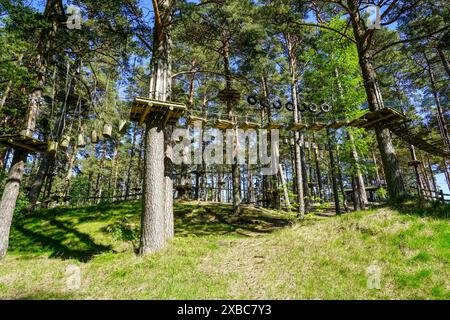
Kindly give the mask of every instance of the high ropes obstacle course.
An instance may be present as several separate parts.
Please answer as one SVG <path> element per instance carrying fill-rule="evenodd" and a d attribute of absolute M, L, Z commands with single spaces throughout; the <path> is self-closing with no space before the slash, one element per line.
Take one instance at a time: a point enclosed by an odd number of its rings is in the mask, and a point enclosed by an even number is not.
<path fill-rule="evenodd" d="M 337 129 L 348 126 L 370 130 L 381 129 L 387 128 L 402 140 L 430 154 L 446 158 L 450 158 L 450 151 L 441 138 L 430 143 L 430 139 L 424 138 L 431 132 L 425 128 L 415 127 L 411 126 L 412 120 L 396 110 L 392 108 L 383 108 L 373 112 L 369 112 L 354 120 L 335 121 L 330 123 L 314 122 L 309 124 L 305 123 L 294 123 L 286 129 L 289 131 L 318 131 L 329 128 L 333 129 Z M 182 116 L 188 111 L 184 104 L 167 101 L 160 101 L 142 97 L 138 97 L 133 100 L 133 105 L 130 111 L 130 120 L 136 122 L 140 125 L 151 122 L 153 124 L 161 123 L 165 125 L 175 125 Z M 27 130 L 23 130 L 16 134 L 6 134 L 0 135 L 0 144 L 34 153 L 55 152 L 54 148 L 49 147 L 55 142 L 51 141 L 44 141 L 32 135 L 24 133 Z M 243 129 L 256 129 L 262 127 L 257 123 L 245 120 L 239 123 L 235 123 L 229 120 L 219 118 L 213 121 L 212 127 L 222 130 L 230 129 L 236 127 Z M 197 122 L 204 124 L 211 122 L 204 118 L 192 115 L 187 115 L 185 124 L 190 126 Z M 272 123 L 264 127 L 264 129 L 282 129 L 282 124 Z"/>

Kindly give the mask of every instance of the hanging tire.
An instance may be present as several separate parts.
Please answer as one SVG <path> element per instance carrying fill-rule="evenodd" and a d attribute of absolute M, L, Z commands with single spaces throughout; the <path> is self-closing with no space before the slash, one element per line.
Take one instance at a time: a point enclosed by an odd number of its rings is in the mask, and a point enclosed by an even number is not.
<path fill-rule="evenodd" d="M 247 101 L 251 106 L 255 106 L 258 102 L 257 97 L 254 95 L 250 95 L 247 97 Z"/>
<path fill-rule="evenodd" d="M 294 104 L 290 101 L 285 104 L 285 108 L 290 111 L 293 111 L 294 109 Z"/>
<path fill-rule="evenodd" d="M 307 111 L 308 107 L 308 104 L 304 102 L 302 102 L 302 103 L 298 105 L 297 110 L 298 108 L 298 111 L 302 113 Z"/>
<path fill-rule="evenodd" d="M 307 107 L 310 112 L 315 113 L 317 112 L 319 108 L 316 104 L 312 103 L 307 106 L 309 107 Z"/>
<path fill-rule="evenodd" d="M 321 105 L 321 108 L 322 112 L 327 113 L 331 111 L 332 110 L 332 106 L 326 103 L 325 103 Z"/>

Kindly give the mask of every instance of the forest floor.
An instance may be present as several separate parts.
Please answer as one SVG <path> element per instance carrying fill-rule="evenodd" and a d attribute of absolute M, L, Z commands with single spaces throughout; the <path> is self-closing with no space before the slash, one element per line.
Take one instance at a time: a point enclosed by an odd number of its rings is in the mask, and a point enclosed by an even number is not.
<path fill-rule="evenodd" d="M 246 207 L 241 218 L 231 217 L 231 207 L 225 204 L 186 202 L 175 203 L 176 236 L 163 251 L 141 258 L 135 255 L 138 238 L 140 206 L 136 201 L 74 209 L 62 208 L 40 211 L 29 216 L 19 216 L 14 219 L 9 255 L 0 264 L 0 299 L 450 299 L 450 209 L 436 204 L 421 206 L 413 202 L 396 208 L 384 207 L 332 217 L 323 217 L 311 214 L 301 221 L 291 214 L 259 208 Z M 81 268 L 81 287 L 77 290 L 67 290 L 67 268 L 70 264 Z M 367 289 L 367 271 L 372 264 L 381 267 L 380 289 Z"/>

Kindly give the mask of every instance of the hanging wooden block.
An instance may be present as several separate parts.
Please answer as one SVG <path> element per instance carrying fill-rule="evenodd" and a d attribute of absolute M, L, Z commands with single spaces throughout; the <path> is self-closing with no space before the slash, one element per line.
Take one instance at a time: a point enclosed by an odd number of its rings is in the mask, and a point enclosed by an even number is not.
<path fill-rule="evenodd" d="M 98 143 L 98 134 L 96 130 L 93 130 L 91 133 L 91 142 L 94 143 Z"/>
<path fill-rule="evenodd" d="M 61 149 L 65 149 L 64 150 L 68 148 L 70 143 L 71 138 L 69 137 L 71 136 L 66 135 L 65 134 L 62 138 L 60 145 Z"/>
<path fill-rule="evenodd" d="M 119 125 L 119 132 L 120 134 L 124 134 L 126 131 L 128 127 L 128 121 L 126 120 L 120 120 Z"/>
<path fill-rule="evenodd" d="M 77 141 L 77 146 L 80 148 L 84 148 L 86 144 L 85 142 L 85 138 L 83 134 L 81 132 L 78 136 Z"/>
<path fill-rule="evenodd" d="M 57 152 L 58 144 L 56 141 L 49 141 L 48 144 L 47 148 L 47 152 L 53 154 Z"/>
<path fill-rule="evenodd" d="M 107 123 L 105 123 L 103 128 L 103 132 L 102 135 L 107 138 L 110 138 L 112 134 L 112 125 Z"/>

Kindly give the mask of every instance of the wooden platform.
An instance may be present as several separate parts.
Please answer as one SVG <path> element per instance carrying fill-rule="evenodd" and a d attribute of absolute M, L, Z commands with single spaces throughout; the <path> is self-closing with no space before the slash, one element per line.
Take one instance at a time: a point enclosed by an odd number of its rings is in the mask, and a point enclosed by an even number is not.
<path fill-rule="evenodd" d="M 387 128 L 401 139 L 406 142 L 420 149 L 433 155 L 440 156 L 446 158 L 450 157 L 450 150 L 444 145 L 442 141 L 437 141 L 433 143 L 428 142 L 424 137 L 425 129 L 411 126 L 410 124 L 412 120 L 407 118 L 399 112 L 390 108 L 384 108 L 374 112 L 370 112 L 352 121 L 347 125 L 351 126 L 368 129 L 383 128 Z"/>
<path fill-rule="evenodd" d="M 308 125 L 303 123 L 295 123 L 288 129 L 291 131 L 298 131 L 303 130 L 308 128 Z"/>
<path fill-rule="evenodd" d="M 326 127 L 327 125 L 326 123 L 322 123 L 316 122 L 311 125 L 310 125 L 309 129 L 313 130 L 314 131 L 319 131 Z"/>
<path fill-rule="evenodd" d="M 224 120 L 218 119 L 218 120 L 214 122 L 214 127 L 218 129 L 224 130 L 233 128 L 234 127 L 234 123 L 233 122 L 228 120 Z"/>
<path fill-rule="evenodd" d="M 176 123 L 181 116 L 185 113 L 187 109 L 185 105 L 179 103 L 168 101 L 161 101 L 148 98 L 138 97 L 133 101 L 133 104 L 130 114 L 130 120 L 138 122 L 138 125 L 142 125 L 143 123 L 147 121 L 153 126 L 157 126 L 161 124 L 166 125 L 172 125 Z"/>
<path fill-rule="evenodd" d="M 384 108 L 373 112 L 369 112 L 358 118 L 352 121 L 347 125 L 360 128 L 372 129 L 376 127 L 380 127 L 380 125 L 386 126 L 395 122 L 396 122 L 408 119 L 402 114 L 396 110 L 391 108 Z"/>
<path fill-rule="evenodd" d="M 15 149 L 20 149 L 25 151 L 29 153 L 43 153 L 47 152 L 48 143 L 34 138 L 23 135 L 18 134 L 16 135 L 6 135 L 0 136 L 0 144 L 6 145 Z"/>
<path fill-rule="evenodd" d="M 339 129 L 344 126 L 346 126 L 350 123 L 346 120 L 342 121 L 336 121 L 329 124 L 328 125 L 327 127 L 330 128 L 335 129 Z"/>
<path fill-rule="evenodd" d="M 191 126 L 195 124 L 195 122 L 201 122 L 203 124 L 207 122 L 208 121 L 204 118 L 195 116 L 188 116 L 187 119 L 186 124 L 189 126 Z"/>
<path fill-rule="evenodd" d="M 244 123 L 240 124 L 240 126 L 239 127 L 243 129 L 256 129 L 260 128 L 260 124 L 252 122 L 245 121 Z"/>
<path fill-rule="evenodd" d="M 268 124 L 263 127 L 263 129 L 269 129 L 267 130 L 275 129 L 279 129 L 283 128 L 283 125 L 282 124 L 270 123 L 272 124 Z"/>
<path fill-rule="evenodd" d="M 224 89 L 219 92 L 218 97 L 221 101 L 225 102 L 229 101 L 232 102 L 240 100 L 241 96 L 240 92 L 235 89 Z"/>

